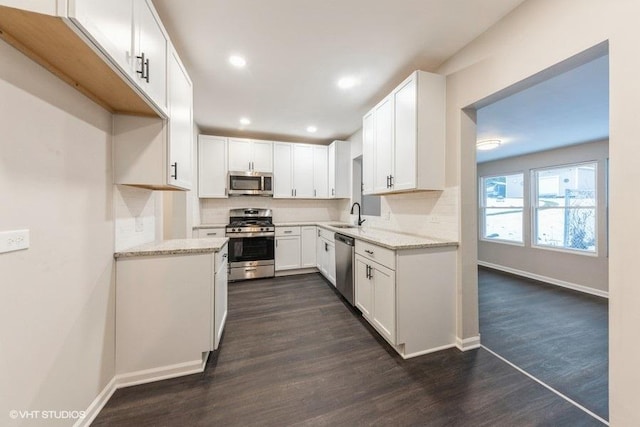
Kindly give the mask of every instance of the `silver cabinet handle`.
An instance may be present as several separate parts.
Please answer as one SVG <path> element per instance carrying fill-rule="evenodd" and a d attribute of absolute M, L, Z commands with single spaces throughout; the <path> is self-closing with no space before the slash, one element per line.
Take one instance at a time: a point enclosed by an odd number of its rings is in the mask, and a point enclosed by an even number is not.
<path fill-rule="evenodd" d="M 294 189 L 291 189 L 291 195 L 293 198 L 294 194 Z"/>
<path fill-rule="evenodd" d="M 373 253 L 375 252 L 367 249 L 366 248 L 365 252 L 371 255 L 375 254 Z"/>
<path fill-rule="evenodd" d="M 291 234 L 292 232 L 292 230 L 285 230 L 284 233 L 287 234 Z"/>
<path fill-rule="evenodd" d="M 390 187 L 393 187 L 394 185 L 393 180 L 394 182 L 394 176 L 392 175 L 390 175 Z"/>
<path fill-rule="evenodd" d="M 215 236 L 219 234 L 216 232 L 210 232 L 205 235 L 210 236 Z"/>
<path fill-rule="evenodd" d="M 317 195 L 317 192 L 314 188 L 314 197 L 318 196 Z"/>
<path fill-rule="evenodd" d="M 336 189 L 332 188 L 332 196 L 335 196 L 335 190 Z"/>

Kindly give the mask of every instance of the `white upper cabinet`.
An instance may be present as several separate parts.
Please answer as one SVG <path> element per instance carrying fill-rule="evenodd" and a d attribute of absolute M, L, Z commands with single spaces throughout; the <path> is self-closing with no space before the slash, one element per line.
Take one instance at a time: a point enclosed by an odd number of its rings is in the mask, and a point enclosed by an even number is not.
<path fill-rule="evenodd" d="M 133 71 L 132 55 L 133 49 L 133 0 L 114 0 L 106 2 L 102 0 L 76 0 L 69 2 L 69 14 L 73 21 L 109 56 L 124 73 L 131 76 Z"/>
<path fill-rule="evenodd" d="M 351 159 L 350 143 L 347 141 L 333 141 L 328 148 L 328 198 L 350 198 L 350 190 L 349 185 L 350 181 Z"/>
<path fill-rule="evenodd" d="M 168 61 L 168 112 L 170 116 L 169 125 L 169 185 L 190 190 L 192 183 L 192 165 L 193 129 L 192 104 L 193 93 L 191 81 L 175 50 L 171 49 Z"/>
<path fill-rule="evenodd" d="M 293 162 L 292 158 L 293 154 L 293 144 L 283 143 L 274 143 L 273 148 L 273 172 L 274 178 L 273 183 L 274 191 L 273 198 L 289 198 L 293 197 Z"/>
<path fill-rule="evenodd" d="M 374 108 L 374 168 L 375 172 L 374 181 L 374 190 L 376 193 L 387 192 L 390 187 L 390 182 L 392 171 L 394 150 L 393 141 L 393 98 L 390 95 Z"/>
<path fill-rule="evenodd" d="M 444 189 L 445 107 L 445 76 L 418 71 L 412 74 L 370 112 L 363 119 L 363 181 L 365 194 L 378 194 L 422 190 L 440 190 Z M 373 177 L 373 186 L 369 183 Z"/>
<path fill-rule="evenodd" d="M 314 186 L 313 193 L 313 197 L 322 198 L 326 198 L 329 196 L 328 189 L 328 146 L 313 146 L 313 180 Z"/>
<path fill-rule="evenodd" d="M 99 0 L 71 0 L 69 4 L 69 17 L 95 44 L 113 63 L 126 76 L 164 113 L 167 108 L 167 77 L 168 41 L 161 23 L 150 0 L 115 0 L 107 2 Z"/>
<path fill-rule="evenodd" d="M 227 197 L 227 138 L 214 136 L 200 135 L 198 143 L 198 173 L 199 177 L 198 186 L 198 194 L 200 198 L 223 198 Z M 223 231 L 222 236 L 225 236 Z"/>
<path fill-rule="evenodd" d="M 152 99 L 155 103 L 163 109 L 166 107 L 166 98 L 167 42 L 161 23 L 149 1 L 135 0 L 134 5 L 134 67 L 135 77 L 139 85 Z"/>
<path fill-rule="evenodd" d="M 273 143 L 269 141 L 264 141 L 245 139 L 229 138 L 228 153 L 228 165 L 230 171 L 238 171 L 273 172 Z"/>
<path fill-rule="evenodd" d="M 374 113 L 372 111 L 363 117 L 363 157 L 362 161 L 363 165 L 362 190 L 364 194 L 370 194 L 374 192 L 374 144 L 375 140 L 374 131 Z"/>
<path fill-rule="evenodd" d="M 294 144 L 293 153 L 293 173 L 294 197 L 303 198 L 314 198 L 314 146 L 303 144 Z"/>

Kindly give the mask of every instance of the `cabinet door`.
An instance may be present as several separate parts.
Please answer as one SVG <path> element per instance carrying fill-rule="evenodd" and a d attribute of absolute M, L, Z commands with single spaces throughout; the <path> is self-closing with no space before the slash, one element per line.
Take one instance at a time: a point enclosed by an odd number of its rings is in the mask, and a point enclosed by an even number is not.
<path fill-rule="evenodd" d="M 328 197 L 332 198 L 336 197 L 336 142 L 334 142 L 328 146 Z"/>
<path fill-rule="evenodd" d="M 388 177 L 393 174 L 392 170 L 393 162 L 393 98 L 389 96 L 374 108 L 374 137 L 375 141 L 374 146 L 374 192 L 378 193 L 382 193 L 390 191 L 388 184 Z"/>
<path fill-rule="evenodd" d="M 300 248 L 300 236 L 285 236 L 275 238 L 275 271 L 283 270 L 300 268 L 301 263 Z"/>
<path fill-rule="evenodd" d="M 134 61 L 135 75 L 138 83 L 152 100 L 162 109 L 166 110 L 166 87 L 167 41 L 162 30 L 161 23 L 157 20 L 148 1 L 134 1 L 134 17 L 136 25 L 134 29 L 135 39 L 135 56 L 138 57 Z M 144 54 L 144 62 L 141 60 Z"/>
<path fill-rule="evenodd" d="M 327 275 L 327 279 L 336 287 L 336 274 L 335 251 L 335 244 L 328 242 L 325 248 L 326 250 L 326 257 L 327 257 L 326 261 L 327 267 L 326 266 Z"/>
<path fill-rule="evenodd" d="M 118 67 L 128 75 L 132 75 L 133 29 L 133 0 L 113 0 L 106 2 L 102 0 L 77 0 L 69 2 L 69 14 L 71 19 L 75 21 L 88 36 L 93 39 L 96 43 L 115 63 Z"/>
<path fill-rule="evenodd" d="M 326 146 L 313 146 L 313 160 L 314 164 L 313 168 L 314 172 L 314 197 L 321 198 L 328 198 L 328 157 L 327 153 L 328 151 Z"/>
<path fill-rule="evenodd" d="M 221 137 L 199 135 L 198 160 L 199 165 L 198 172 L 199 177 L 198 194 L 200 198 L 222 198 L 227 197 L 227 138 Z M 223 235 L 218 237 L 224 237 L 224 233 Z"/>
<path fill-rule="evenodd" d="M 363 154 L 362 163 L 363 167 L 362 176 L 362 192 L 365 194 L 371 194 L 374 190 L 374 157 L 375 153 L 374 146 L 375 137 L 374 132 L 374 116 L 373 111 L 364 116 L 363 121 Z"/>
<path fill-rule="evenodd" d="M 273 146 L 273 174 L 274 198 L 289 198 L 293 197 L 293 187 L 292 148 L 292 144 L 275 143 Z"/>
<path fill-rule="evenodd" d="M 359 255 L 356 255 L 355 260 L 355 300 L 356 306 L 362 313 L 366 319 L 371 320 L 372 318 L 373 300 L 373 283 L 368 277 L 368 267 L 366 259 Z"/>
<path fill-rule="evenodd" d="M 252 162 L 252 146 L 251 141 L 242 139 L 229 138 L 228 147 L 228 163 L 229 171 L 246 171 L 251 170 Z"/>
<path fill-rule="evenodd" d="M 395 280 L 395 272 L 378 264 L 372 263 L 373 297 L 373 314 L 372 318 L 373 326 L 386 338 L 393 344 L 396 344 L 396 303 Z"/>
<path fill-rule="evenodd" d="M 214 314 L 213 312 L 214 321 L 213 325 L 214 331 L 214 345 L 212 350 L 218 349 L 220 341 L 226 321 L 228 310 L 228 264 L 226 261 L 219 269 L 215 275 L 214 284 Z"/>
<path fill-rule="evenodd" d="M 225 227 L 219 227 L 217 228 L 203 228 L 197 229 L 197 232 L 194 237 L 201 238 L 225 238 Z"/>
<path fill-rule="evenodd" d="M 188 76 L 179 59 L 176 52 L 172 49 L 169 56 L 168 69 L 168 112 L 170 117 L 169 122 L 169 144 L 168 184 L 188 190 L 192 188 L 192 144 L 193 131 L 192 108 L 192 86 Z"/>
<path fill-rule="evenodd" d="M 297 144 L 294 147 L 293 176 L 294 192 L 294 196 L 300 198 L 310 198 L 314 197 L 314 153 L 313 146 L 309 145 Z"/>
<path fill-rule="evenodd" d="M 270 141 L 253 141 L 252 154 L 252 166 L 254 171 L 259 172 L 266 172 L 270 173 L 273 172 L 273 143 Z"/>
<path fill-rule="evenodd" d="M 415 189 L 417 185 L 417 95 L 417 83 L 415 73 L 412 78 L 406 82 L 393 93 L 395 110 L 394 113 L 394 170 L 392 180 L 393 190 L 400 190 Z"/>
<path fill-rule="evenodd" d="M 318 269 L 321 273 L 323 272 L 324 260 L 325 256 L 324 255 L 324 242 L 320 235 L 320 230 L 316 227 L 316 265 Z"/>
<path fill-rule="evenodd" d="M 312 267 L 316 267 L 316 226 L 305 226 L 301 228 L 301 267 L 306 268 Z"/>

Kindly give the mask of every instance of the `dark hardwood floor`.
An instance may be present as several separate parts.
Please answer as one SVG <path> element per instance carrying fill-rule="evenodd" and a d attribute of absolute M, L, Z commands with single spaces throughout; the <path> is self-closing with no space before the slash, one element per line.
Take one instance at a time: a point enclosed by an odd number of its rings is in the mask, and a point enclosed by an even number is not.
<path fill-rule="evenodd" d="M 608 420 L 608 303 L 607 299 L 481 267 L 479 271 L 479 299 L 481 340 L 484 346 L 603 418 Z"/>
<path fill-rule="evenodd" d="M 483 349 L 464 352 L 452 349 L 404 361 L 358 316 L 349 310 L 319 274 L 231 284 L 229 288 L 229 317 L 220 350 L 211 357 L 204 373 L 118 390 L 95 421 L 94 426 L 277 426 L 304 425 L 337 426 L 377 425 L 480 426 L 586 426 L 602 424 Z"/>

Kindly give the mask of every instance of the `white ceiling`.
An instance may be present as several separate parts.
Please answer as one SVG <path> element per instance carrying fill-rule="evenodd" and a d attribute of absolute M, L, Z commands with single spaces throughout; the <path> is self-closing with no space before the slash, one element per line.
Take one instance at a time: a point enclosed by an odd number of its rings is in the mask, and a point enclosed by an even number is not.
<path fill-rule="evenodd" d="M 504 143 L 494 151 L 477 151 L 477 162 L 483 162 L 582 143 L 605 139 L 609 137 L 609 79 L 608 54 L 593 60 L 477 110 L 477 140 L 500 139 Z"/>
<path fill-rule="evenodd" d="M 431 71 L 521 3 L 522 0 L 184 0 L 152 0 L 194 82 L 194 116 L 197 123 L 205 132 L 286 140 L 316 140 L 320 142 L 346 138 L 360 128 L 362 115 L 414 69 Z M 361 85 L 345 92 L 336 86 L 338 79 L 346 75 L 354 75 L 361 79 Z M 241 54 L 247 59 L 247 68 L 239 70 L 228 65 L 230 54 Z M 241 129 L 239 117 L 249 117 L 253 123 Z M 308 125 L 317 125 L 318 133 L 310 134 L 305 130 Z"/>

